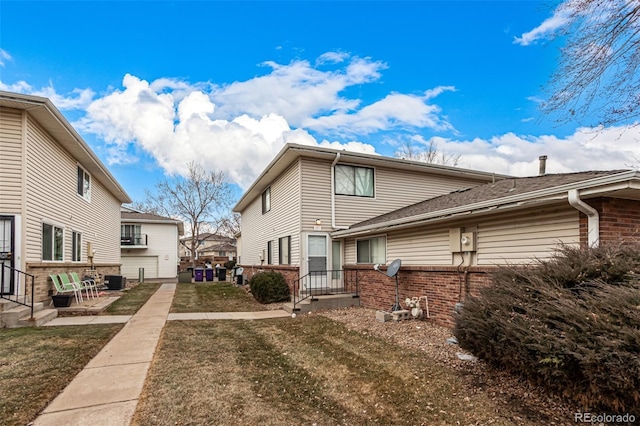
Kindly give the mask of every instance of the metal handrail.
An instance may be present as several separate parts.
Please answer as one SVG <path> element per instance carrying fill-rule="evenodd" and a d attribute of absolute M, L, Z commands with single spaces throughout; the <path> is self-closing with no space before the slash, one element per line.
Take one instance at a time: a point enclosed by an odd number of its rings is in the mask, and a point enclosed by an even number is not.
<path fill-rule="evenodd" d="M 34 300 L 35 276 L 31 274 L 27 273 L 5 264 L 4 263 L 0 275 L 0 299 L 5 299 L 25 306 L 30 307 L 30 318 L 33 319 L 34 315 Z M 5 288 L 5 283 L 6 269 L 9 269 L 9 279 L 17 273 L 17 283 L 14 283 L 14 289 L 13 293 L 20 293 L 21 284 L 24 276 L 25 283 L 30 277 L 30 299 L 28 299 L 28 295 L 26 291 L 21 297 L 19 294 L 12 294 L 8 295 L 3 293 L 1 290 Z"/>
<path fill-rule="evenodd" d="M 312 271 L 294 281 L 293 286 L 293 309 L 296 310 L 296 305 L 305 300 L 316 296 L 330 294 L 352 294 L 359 297 L 359 289 L 358 270 L 347 270 L 342 269 L 338 270 L 334 270 Z M 337 282 L 341 286 L 335 286 Z"/>

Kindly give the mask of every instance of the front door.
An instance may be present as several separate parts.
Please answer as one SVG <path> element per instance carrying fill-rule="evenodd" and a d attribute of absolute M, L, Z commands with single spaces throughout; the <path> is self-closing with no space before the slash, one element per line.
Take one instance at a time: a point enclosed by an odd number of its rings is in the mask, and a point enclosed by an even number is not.
<path fill-rule="evenodd" d="M 308 269 L 309 279 L 307 280 L 308 284 L 308 290 L 313 294 L 321 294 L 327 292 L 329 285 L 327 278 L 327 235 L 308 235 Z"/>
<path fill-rule="evenodd" d="M 13 271 L 14 263 L 14 216 L 0 216 L 0 294 L 13 294 L 14 290 L 14 275 Z"/>

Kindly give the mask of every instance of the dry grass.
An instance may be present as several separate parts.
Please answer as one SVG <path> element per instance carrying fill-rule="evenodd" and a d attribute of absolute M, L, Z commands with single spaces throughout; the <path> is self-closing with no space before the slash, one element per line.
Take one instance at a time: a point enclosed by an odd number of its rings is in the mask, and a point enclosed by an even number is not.
<path fill-rule="evenodd" d="M 366 332 L 351 330 L 341 323 L 319 315 L 304 315 L 294 319 L 278 319 L 258 321 L 196 321 L 167 323 L 134 420 L 135 425 L 195 425 L 258 424 L 281 425 L 304 424 L 333 425 L 343 424 L 446 425 L 457 424 L 536 425 L 548 417 L 523 413 L 523 404 L 510 403 L 490 397 L 487 392 L 470 390 L 468 377 L 418 350 L 412 350 Z"/>
<path fill-rule="evenodd" d="M 177 284 L 176 290 L 171 309 L 171 313 L 210 312 L 246 312 L 267 310 L 267 306 L 259 303 L 249 294 L 248 295 L 244 287 L 239 287 L 231 283 L 219 282 L 211 283 L 199 283 L 189 284 L 187 283 Z"/>
<path fill-rule="evenodd" d="M 132 315 L 136 313 L 160 287 L 161 283 L 141 283 L 125 291 L 121 297 L 108 307 L 105 313 L 111 315 Z"/>
<path fill-rule="evenodd" d="M 44 409 L 64 388 L 122 327 L 122 323 L 105 325 L 53 327 L 6 329 L 0 330 L 0 402 L 0 425 L 24 425 L 34 420 L 38 413 Z"/>

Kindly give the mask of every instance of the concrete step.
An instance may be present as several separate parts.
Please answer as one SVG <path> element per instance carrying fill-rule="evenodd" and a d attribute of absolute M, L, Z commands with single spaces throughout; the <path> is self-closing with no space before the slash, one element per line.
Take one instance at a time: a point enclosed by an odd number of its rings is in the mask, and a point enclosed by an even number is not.
<path fill-rule="evenodd" d="M 58 316 L 58 310 L 54 308 L 50 308 L 48 309 L 44 309 L 34 312 L 34 317 L 32 318 L 28 315 L 19 319 L 17 323 L 16 327 L 37 326 L 40 326 L 50 321 Z"/>
<path fill-rule="evenodd" d="M 12 328 L 17 326 L 19 319 L 26 316 L 30 316 L 31 308 L 27 306 L 21 305 L 10 301 L 11 305 L 5 304 L 4 309 L 0 314 L 0 328 Z M 43 310 L 43 303 L 39 302 L 34 304 L 34 313 Z"/>
<path fill-rule="evenodd" d="M 360 306 L 360 301 L 359 296 L 350 294 L 342 294 L 338 295 L 318 295 L 310 297 L 296 304 L 295 310 L 293 306 L 293 302 L 283 304 L 283 309 L 289 313 L 306 313 L 319 310 L 338 309 L 353 306 Z"/>

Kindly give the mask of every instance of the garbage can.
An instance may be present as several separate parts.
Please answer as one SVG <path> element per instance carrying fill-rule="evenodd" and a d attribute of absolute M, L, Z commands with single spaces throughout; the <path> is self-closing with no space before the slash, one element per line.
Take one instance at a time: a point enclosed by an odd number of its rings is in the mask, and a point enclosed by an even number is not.
<path fill-rule="evenodd" d="M 214 271 L 212 268 L 209 268 L 205 269 L 205 275 L 206 281 L 213 281 L 214 277 Z"/>
<path fill-rule="evenodd" d="M 221 268 L 218 268 L 218 281 L 226 281 L 226 268 Z"/>
<path fill-rule="evenodd" d="M 192 282 L 192 278 L 193 276 L 191 271 L 181 271 L 183 272 L 179 272 L 179 283 L 190 283 Z"/>
<path fill-rule="evenodd" d="M 197 282 L 202 282 L 203 280 L 204 271 L 203 268 L 195 268 L 194 273 L 194 280 Z"/>

